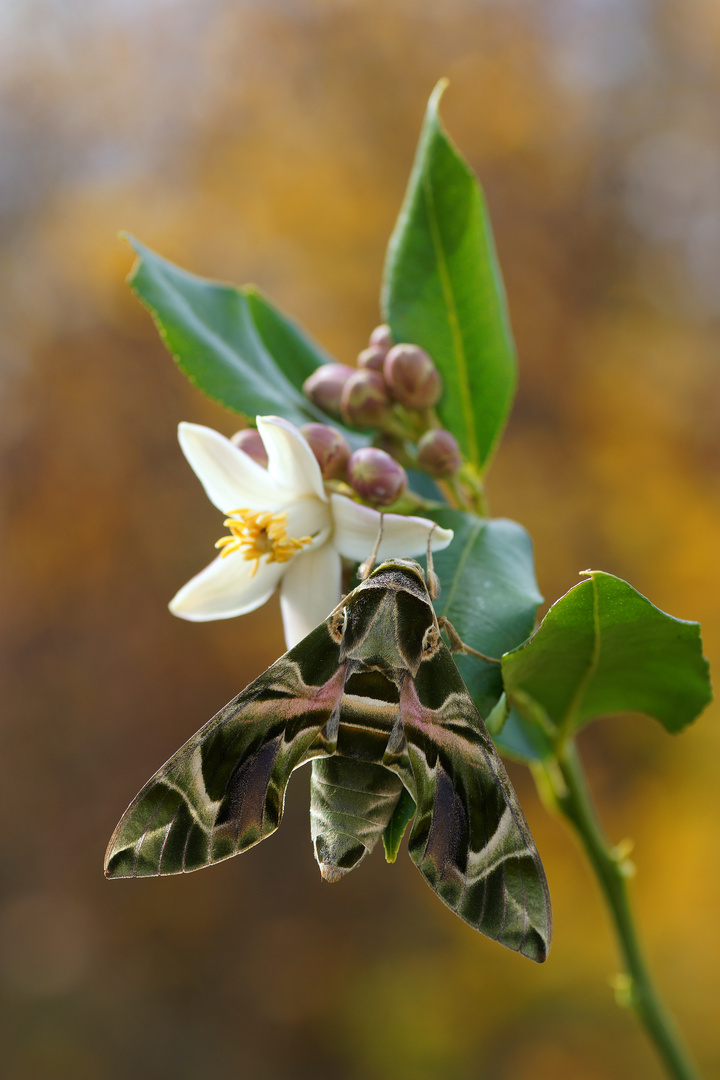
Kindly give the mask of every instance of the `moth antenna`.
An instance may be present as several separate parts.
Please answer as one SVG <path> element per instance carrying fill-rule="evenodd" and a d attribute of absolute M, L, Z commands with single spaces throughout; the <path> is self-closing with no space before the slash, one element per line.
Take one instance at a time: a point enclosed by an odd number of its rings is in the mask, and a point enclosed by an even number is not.
<path fill-rule="evenodd" d="M 384 515 L 381 510 L 378 532 L 374 546 L 369 556 L 358 567 L 357 575 L 360 580 L 365 580 L 371 573 L 373 569 L 383 537 Z"/>
<path fill-rule="evenodd" d="M 437 526 L 433 525 L 428 535 L 427 550 L 426 556 L 427 570 L 426 574 L 428 591 L 432 601 L 439 596 L 441 589 L 439 578 L 434 571 L 431 543 L 433 534 Z"/>

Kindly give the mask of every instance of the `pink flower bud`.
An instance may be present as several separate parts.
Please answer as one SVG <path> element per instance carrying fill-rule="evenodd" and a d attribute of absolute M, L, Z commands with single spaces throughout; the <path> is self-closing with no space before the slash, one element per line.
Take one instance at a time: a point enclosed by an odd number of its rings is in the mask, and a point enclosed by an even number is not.
<path fill-rule="evenodd" d="M 366 447 L 353 452 L 349 460 L 347 472 L 348 482 L 363 499 L 377 506 L 385 506 L 394 503 L 403 493 L 407 486 L 407 475 L 401 465 L 383 451 L 372 447 Z"/>
<path fill-rule="evenodd" d="M 255 461 L 263 467 L 267 467 L 268 463 L 268 456 L 260 434 L 255 428 L 248 428 L 235 433 L 231 438 L 231 442 Z"/>
<path fill-rule="evenodd" d="M 307 441 L 318 462 L 324 479 L 334 479 L 344 474 L 351 452 L 350 447 L 344 437 L 334 429 L 321 423 L 309 423 L 302 426 L 300 430 Z"/>
<path fill-rule="evenodd" d="M 386 354 L 393 346 L 393 340 L 390 328 L 387 324 L 381 324 L 372 331 L 369 341 L 370 346 L 376 346 L 382 349 Z"/>
<path fill-rule="evenodd" d="M 390 349 L 385 359 L 383 371 L 388 388 L 393 398 L 406 407 L 419 409 L 433 406 L 439 400 L 442 390 L 441 377 L 429 355 L 417 346 L 409 344 L 399 344 Z"/>
<path fill-rule="evenodd" d="M 312 402 L 324 411 L 333 416 L 340 416 L 340 401 L 344 385 L 355 372 L 353 368 L 343 364 L 329 363 L 319 367 L 305 381 L 303 385 L 303 392 Z"/>
<path fill-rule="evenodd" d="M 380 426 L 388 414 L 390 403 L 384 380 L 379 372 L 365 368 L 355 371 L 345 384 L 343 389 L 340 406 L 342 416 L 345 421 L 355 427 L 364 428 Z"/>
<path fill-rule="evenodd" d="M 359 368 L 366 368 L 378 371 L 382 370 L 385 358 L 387 354 L 386 350 L 376 345 L 372 345 L 361 351 L 358 356 L 358 364 Z"/>
<path fill-rule="evenodd" d="M 458 471 L 462 462 L 460 448 L 456 439 L 449 431 L 442 429 L 432 429 L 423 435 L 418 444 L 417 462 L 420 467 L 432 476 L 439 478 L 447 478 L 452 476 Z"/>

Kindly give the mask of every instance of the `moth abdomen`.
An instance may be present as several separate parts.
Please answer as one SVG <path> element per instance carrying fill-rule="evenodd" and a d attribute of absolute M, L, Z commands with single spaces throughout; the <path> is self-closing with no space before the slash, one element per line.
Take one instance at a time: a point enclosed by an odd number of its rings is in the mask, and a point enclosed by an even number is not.
<path fill-rule="evenodd" d="M 396 775 L 375 762 L 339 755 L 328 758 L 316 759 L 312 762 L 311 797 L 311 833 L 314 850 L 322 875 L 326 880 L 335 881 L 357 866 L 374 847 L 388 825 L 399 800 L 403 785 Z"/>

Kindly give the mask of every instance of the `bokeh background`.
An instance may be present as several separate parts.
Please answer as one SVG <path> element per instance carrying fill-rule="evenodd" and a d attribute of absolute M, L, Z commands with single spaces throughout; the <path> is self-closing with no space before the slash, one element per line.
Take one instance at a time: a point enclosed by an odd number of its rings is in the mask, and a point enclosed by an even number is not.
<path fill-rule="evenodd" d="M 384 248 L 402 197 L 426 99 L 441 74 L 451 79 L 442 107 L 446 124 L 485 184 L 522 361 L 519 398 L 489 481 L 493 513 L 521 520 L 535 537 L 539 582 L 550 601 L 569 589 L 588 565 L 620 575 L 674 615 L 703 621 L 706 654 L 720 660 L 720 380 L 717 375 L 720 310 L 720 9 L 715 0 L 243 0 L 4 0 L 0 5 L 0 251 L 3 684 L 0 976 L 3 1075 L 9 1080 L 234 1077 L 269 1080 L 530 1080 L 661 1080 L 660 1066 L 633 1018 L 616 1007 L 607 979 L 617 970 L 614 943 L 594 885 L 571 836 L 540 805 L 526 769 L 511 770 L 548 870 L 557 924 L 553 952 L 542 969 L 479 937 L 442 907 L 405 856 L 390 868 L 378 853 L 337 887 L 321 883 L 309 842 L 307 770 L 295 774 L 280 832 L 243 857 L 185 879 L 107 883 L 100 870 L 105 844 L 126 803 L 167 756 L 283 649 L 277 606 L 228 622 L 193 626 L 171 618 L 165 603 L 209 559 L 220 522 L 178 450 L 174 429 L 182 418 L 234 432 L 237 422 L 186 384 L 123 281 L 132 260 L 121 229 L 195 272 L 240 283 L 254 281 L 344 362 L 352 362 L 376 322 Z M 720 1068 L 716 1022 L 720 988 L 717 711 L 711 709 L 684 735 L 672 738 L 647 718 L 614 718 L 585 732 L 582 750 L 609 836 L 635 838 L 635 898 L 652 967 L 708 1077 Z"/>

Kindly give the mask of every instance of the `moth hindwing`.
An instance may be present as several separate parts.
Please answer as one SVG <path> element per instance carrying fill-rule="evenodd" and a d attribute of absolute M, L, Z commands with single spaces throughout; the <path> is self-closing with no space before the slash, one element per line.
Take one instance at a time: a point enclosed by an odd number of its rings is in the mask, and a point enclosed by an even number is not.
<path fill-rule="evenodd" d="M 551 906 L 543 867 L 515 793 L 490 738 L 441 636 L 422 568 L 410 559 L 384 561 L 310 634 L 245 689 L 194 736 L 146 784 L 121 819 L 108 846 L 105 868 L 109 878 L 184 873 L 240 853 L 271 834 L 281 822 L 286 786 L 294 768 L 312 760 L 311 831 L 316 857 L 326 880 L 337 880 L 360 863 L 382 836 L 388 860 L 393 862 L 410 820 L 409 854 L 432 889 L 452 910 L 480 932 L 537 961 L 545 960 L 551 939 Z"/>

